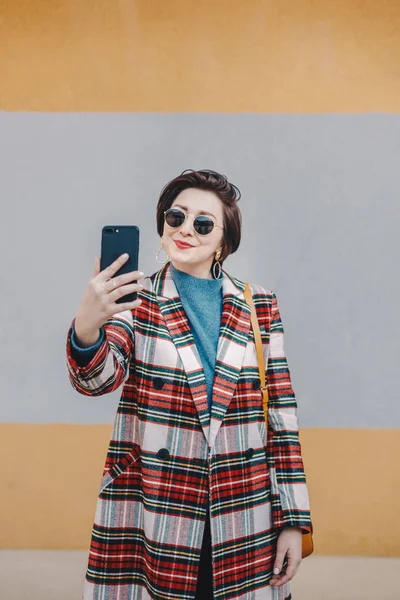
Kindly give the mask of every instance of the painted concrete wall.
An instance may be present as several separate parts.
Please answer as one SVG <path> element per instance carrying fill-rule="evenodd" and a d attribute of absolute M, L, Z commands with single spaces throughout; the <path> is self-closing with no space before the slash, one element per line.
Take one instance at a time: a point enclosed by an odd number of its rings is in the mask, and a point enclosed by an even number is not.
<path fill-rule="evenodd" d="M 397 514 L 400 477 L 396 462 L 400 452 L 400 409 L 397 379 L 400 331 L 398 312 L 400 289 L 397 273 L 399 261 L 400 57 L 400 5 L 396 2 L 225 2 L 192 6 L 182 2 L 78 2 L 67 0 L 50 3 L 34 2 L 3 3 L 0 25 L 0 192 L 2 210 L 0 248 L 4 268 L 1 293 L 0 412 L 1 515 L 0 546 L 10 548 L 87 548 L 97 491 L 119 393 L 94 399 L 78 395 L 69 384 L 65 364 L 65 337 L 99 253 L 101 226 L 110 223 L 137 223 L 141 228 L 140 265 L 147 275 L 159 269 L 154 257 L 159 245 L 155 224 L 155 205 L 162 186 L 185 168 L 211 168 L 225 173 L 242 191 L 243 239 L 240 249 L 224 265 L 231 274 L 271 288 L 278 294 L 286 336 L 286 352 L 297 398 L 301 440 L 311 501 L 317 553 L 400 556 L 400 531 Z"/>

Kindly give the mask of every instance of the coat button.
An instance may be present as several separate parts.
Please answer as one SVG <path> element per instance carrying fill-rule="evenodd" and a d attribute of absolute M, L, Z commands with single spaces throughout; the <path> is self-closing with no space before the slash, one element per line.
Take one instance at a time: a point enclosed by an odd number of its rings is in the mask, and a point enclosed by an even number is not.
<path fill-rule="evenodd" d="M 157 389 L 159 390 L 163 388 L 164 384 L 164 380 L 160 377 L 156 377 L 154 378 L 153 379 L 153 386 Z"/>
<path fill-rule="evenodd" d="M 248 448 L 245 453 L 246 458 L 249 459 L 253 456 L 254 452 L 254 448 Z"/>
<path fill-rule="evenodd" d="M 260 390 L 261 383 L 259 378 L 255 380 L 254 379 L 252 386 L 254 390 Z"/>
<path fill-rule="evenodd" d="M 169 457 L 170 455 L 169 450 L 166 448 L 161 448 L 157 453 L 157 457 L 161 459 L 165 459 Z"/>

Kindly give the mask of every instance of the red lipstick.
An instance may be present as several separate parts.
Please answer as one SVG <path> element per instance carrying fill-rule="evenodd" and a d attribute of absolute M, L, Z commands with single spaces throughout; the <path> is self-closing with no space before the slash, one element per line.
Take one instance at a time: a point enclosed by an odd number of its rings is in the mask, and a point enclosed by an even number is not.
<path fill-rule="evenodd" d="M 185 249 L 192 248 L 193 246 L 185 242 L 182 242 L 178 240 L 175 240 L 174 239 L 175 243 L 179 249 Z"/>

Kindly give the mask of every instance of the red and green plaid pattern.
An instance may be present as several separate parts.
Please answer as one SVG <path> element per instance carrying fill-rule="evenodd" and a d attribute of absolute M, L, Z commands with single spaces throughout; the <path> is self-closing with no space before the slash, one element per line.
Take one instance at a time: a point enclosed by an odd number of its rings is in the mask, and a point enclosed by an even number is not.
<path fill-rule="evenodd" d="M 117 313 L 105 324 L 106 340 L 87 367 L 79 367 L 72 358 L 69 331 L 67 341 L 67 366 L 71 384 L 79 393 L 92 396 L 105 394 L 123 386 L 98 497 L 91 541 L 84 593 L 84 600 L 193 600 L 195 593 L 202 538 L 208 503 L 210 508 L 215 600 L 289 600 L 289 583 L 277 588 L 269 586 L 279 530 L 286 526 L 298 526 L 311 531 L 309 500 L 298 434 L 297 405 L 283 348 L 283 328 L 275 293 L 255 284 L 251 286 L 263 340 L 270 399 L 268 441 L 266 435 L 254 341 L 250 321 L 250 310 L 243 297 L 244 283 L 226 274 L 223 283 L 223 305 L 212 398 L 212 410 L 209 416 L 205 377 L 191 330 L 167 265 L 144 281 L 145 287 L 140 294 L 143 302 L 136 310 Z"/>

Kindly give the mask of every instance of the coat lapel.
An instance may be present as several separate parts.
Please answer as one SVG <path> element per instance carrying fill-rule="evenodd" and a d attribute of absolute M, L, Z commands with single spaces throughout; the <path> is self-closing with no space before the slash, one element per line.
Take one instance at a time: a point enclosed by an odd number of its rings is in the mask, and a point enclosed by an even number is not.
<path fill-rule="evenodd" d="M 206 381 L 202 364 L 188 320 L 170 272 L 169 262 L 156 275 L 154 281 L 154 289 L 161 312 L 184 367 L 202 429 L 210 447 L 214 444 L 218 431 L 235 390 L 243 362 L 250 328 L 250 310 L 244 298 L 244 283 L 226 274 L 222 284 L 223 304 L 217 351 L 216 362 L 212 394 L 212 408 L 210 417 L 208 406 Z"/>
<path fill-rule="evenodd" d="M 154 289 L 160 309 L 171 337 L 175 345 L 185 370 L 202 429 L 207 440 L 209 436 L 210 414 L 209 416 L 206 381 L 202 364 L 188 320 L 170 272 L 169 263 L 156 274 L 154 282 Z"/>
<path fill-rule="evenodd" d="M 242 368 L 251 324 L 251 311 L 245 300 L 243 291 L 245 287 L 244 283 L 224 273 L 225 277 L 223 283 L 223 307 L 220 327 L 212 394 L 212 402 L 209 441 L 209 447 L 213 446 L 220 426 L 223 420 L 237 385 L 238 378 Z"/>

